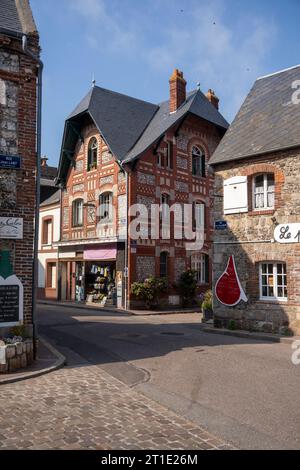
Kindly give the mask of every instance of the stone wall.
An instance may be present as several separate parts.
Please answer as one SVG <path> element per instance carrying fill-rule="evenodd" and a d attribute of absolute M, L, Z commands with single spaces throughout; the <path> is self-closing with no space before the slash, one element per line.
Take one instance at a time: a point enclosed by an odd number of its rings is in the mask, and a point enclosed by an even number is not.
<path fill-rule="evenodd" d="M 226 220 L 229 228 L 223 231 L 215 231 L 213 265 L 214 285 L 225 269 L 230 255 L 234 255 L 238 274 L 248 299 L 248 303 L 240 302 L 236 307 L 226 307 L 214 299 L 214 311 L 217 322 L 221 325 L 228 325 L 229 320 L 235 320 L 237 327 L 256 330 L 282 332 L 289 328 L 295 333 L 300 334 L 300 243 L 286 245 L 274 242 L 274 231 L 276 224 L 282 224 L 300 222 L 300 184 L 299 180 L 300 164 L 300 149 L 276 153 L 267 156 L 215 166 L 214 207 L 213 215 L 215 220 Z M 260 300 L 259 283 L 259 263 L 265 261 L 272 261 L 285 262 L 287 267 L 287 281 L 288 297 L 287 301 L 280 301 Z M 234 176 L 248 176 L 248 189 L 249 209 L 246 213 L 223 215 L 223 181 Z M 252 183 L 254 175 L 266 172 L 275 174 L 275 210 L 259 211 L 254 211 L 252 205 Z"/>
<path fill-rule="evenodd" d="M 11 345 L 1 346 L 0 347 L 5 349 L 5 364 L 0 364 L 0 374 L 13 372 L 26 367 L 33 363 L 33 341 L 29 339 L 29 340 Z"/>

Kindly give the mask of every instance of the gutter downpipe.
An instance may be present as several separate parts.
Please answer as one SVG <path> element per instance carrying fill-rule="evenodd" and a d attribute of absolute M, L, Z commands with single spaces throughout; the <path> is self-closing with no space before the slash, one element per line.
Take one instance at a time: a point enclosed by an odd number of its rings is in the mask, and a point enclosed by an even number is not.
<path fill-rule="evenodd" d="M 128 252 L 129 252 L 128 248 L 129 224 L 128 225 L 129 219 L 128 215 L 129 207 L 129 195 L 128 190 L 129 176 L 127 170 L 125 170 L 126 178 L 126 229 L 125 250 L 125 265 L 124 274 L 126 274 L 124 286 L 124 296 L 125 300 L 124 305 L 125 310 L 127 310 L 128 300 L 128 283 L 129 279 L 128 270 Z"/>
<path fill-rule="evenodd" d="M 34 347 L 34 359 L 36 359 L 37 352 L 36 341 L 37 337 L 36 314 L 36 304 L 38 284 L 38 253 L 39 231 L 39 218 L 40 196 L 41 161 L 41 143 L 42 121 L 42 86 L 43 62 L 28 49 L 27 36 L 25 33 L 22 37 L 22 44 L 23 52 L 37 63 L 38 72 L 37 83 L 37 115 L 36 138 L 36 154 L 37 162 L 36 185 L 36 198 L 35 215 L 34 238 L 34 247 L 33 270 L 32 304 L 33 341 Z"/>

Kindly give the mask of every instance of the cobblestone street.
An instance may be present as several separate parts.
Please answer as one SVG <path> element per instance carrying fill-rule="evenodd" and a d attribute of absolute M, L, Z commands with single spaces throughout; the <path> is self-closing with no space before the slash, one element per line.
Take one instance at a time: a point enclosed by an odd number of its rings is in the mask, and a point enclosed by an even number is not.
<path fill-rule="evenodd" d="M 20 382 L 1 386 L 0 395 L 0 449 L 6 449 L 157 449 L 229 449 L 231 447 L 200 428 L 133 390 L 109 375 L 98 367 L 88 365 L 75 368 L 68 367 L 41 377 Z"/>

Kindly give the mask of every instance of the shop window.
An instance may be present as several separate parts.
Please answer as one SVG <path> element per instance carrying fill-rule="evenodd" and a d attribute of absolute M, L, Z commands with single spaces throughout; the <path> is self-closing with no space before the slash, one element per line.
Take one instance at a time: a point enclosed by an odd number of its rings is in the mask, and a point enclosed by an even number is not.
<path fill-rule="evenodd" d="M 260 264 L 259 269 L 260 291 L 260 298 L 266 300 L 287 300 L 287 282 L 286 263 L 269 263 L 265 262 Z"/>
<path fill-rule="evenodd" d="M 270 173 L 271 174 L 261 174 L 254 177 L 253 184 L 253 206 L 254 210 L 263 210 L 274 209 L 275 197 L 275 190 L 274 175 Z"/>
<path fill-rule="evenodd" d="M 72 223 L 73 227 L 79 227 L 83 226 L 83 201 L 82 199 L 78 199 L 72 202 Z"/>
<path fill-rule="evenodd" d="M 56 263 L 54 263 L 50 262 L 52 263 L 47 263 L 47 275 L 46 280 L 47 278 L 46 287 L 49 288 L 55 289 L 56 287 L 57 271 L 56 273 L 57 268 Z"/>
<path fill-rule="evenodd" d="M 113 218 L 112 194 L 111 192 L 107 192 L 100 195 L 100 221 L 105 222 L 111 222 Z"/>
<path fill-rule="evenodd" d="M 45 245 L 50 245 L 52 242 L 53 221 L 52 217 L 51 218 L 43 219 L 42 224 L 42 244 Z"/>
<path fill-rule="evenodd" d="M 166 252 L 162 252 L 160 255 L 160 277 L 163 278 L 167 278 L 168 276 L 168 253 Z"/>
<path fill-rule="evenodd" d="M 191 269 L 195 271 L 196 279 L 198 284 L 205 284 L 209 283 L 209 256 L 206 254 L 196 253 L 191 256 Z"/>
<path fill-rule="evenodd" d="M 203 151 L 198 147 L 197 146 L 193 146 L 192 151 L 192 172 L 193 176 L 196 176 L 205 177 L 206 173 L 205 166 L 205 155 Z"/>
<path fill-rule="evenodd" d="M 98 143 L 96 138 L 94 136 L 90 141 L 88 147 L 88 165 L 87 167 L 88 171 L 92 170 L 97 168 L 98 154 Z"/>

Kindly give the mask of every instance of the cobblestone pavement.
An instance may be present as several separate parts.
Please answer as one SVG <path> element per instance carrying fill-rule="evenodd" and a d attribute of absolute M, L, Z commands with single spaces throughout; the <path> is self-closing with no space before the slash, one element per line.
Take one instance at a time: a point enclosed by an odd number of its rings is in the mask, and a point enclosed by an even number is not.
<path fill-rule="evenodd" d="M 41 377 L 7 385 L 0 385 L 0 449 L 114 449 L 118 450 L 129 449 L 175 449 L 232 449 L 225 443 L 194 424 L 182 418 L 115 379 L 95 365 L 79 367 L 68 367 Z"/>

